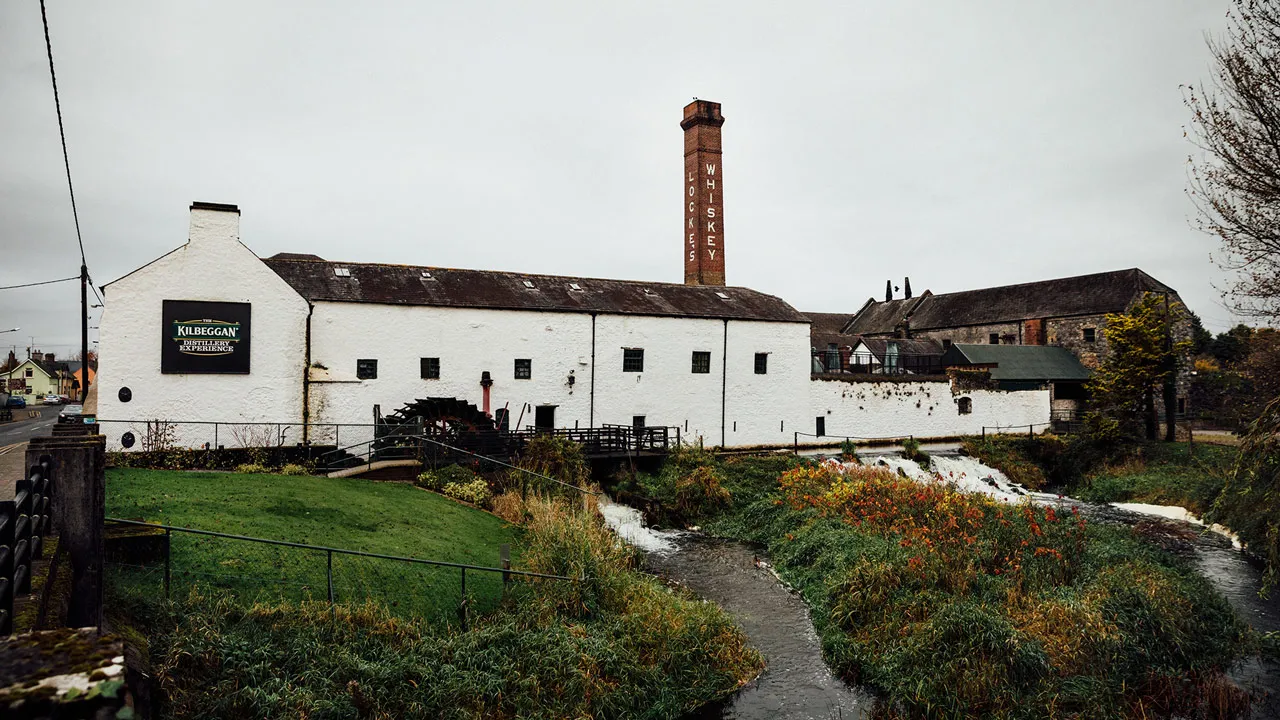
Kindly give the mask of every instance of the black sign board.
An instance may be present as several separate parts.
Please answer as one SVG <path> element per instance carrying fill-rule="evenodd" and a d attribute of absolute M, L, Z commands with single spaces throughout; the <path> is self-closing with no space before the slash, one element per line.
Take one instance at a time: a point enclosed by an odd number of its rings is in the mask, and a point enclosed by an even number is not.
<path fill-rule="evenodd" d="M 163 373 L 189 374 L 204 373 L 239 373 L 246 374 L 250 372 L 250 335 L 251 303 L 240 303 L 163 300 L 161 368 Z"/>

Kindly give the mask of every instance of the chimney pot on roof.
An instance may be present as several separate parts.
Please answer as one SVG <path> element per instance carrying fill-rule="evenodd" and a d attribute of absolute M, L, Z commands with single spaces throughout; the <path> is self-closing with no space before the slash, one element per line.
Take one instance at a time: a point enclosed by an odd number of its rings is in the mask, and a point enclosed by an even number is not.
<path fill-rule="evenodd" d="M 905 299 L 912 299 L 912 293 L 910 284 L 909 277 L 905 277 L 904 280 L 904 293 Z"/>
<path fill-rule="evenodd" d="M 886 280 L 886 286 L 885 301 L 888 302 L 893 299 L 893 292 L 892 285 L 890 280 Z"/>

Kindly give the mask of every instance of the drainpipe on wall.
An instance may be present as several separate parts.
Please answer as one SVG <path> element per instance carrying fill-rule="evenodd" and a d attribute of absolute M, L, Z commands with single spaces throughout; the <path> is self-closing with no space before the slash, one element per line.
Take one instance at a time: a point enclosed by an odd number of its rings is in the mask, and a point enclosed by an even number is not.
<path fill-rule="evenodd" d="M 721 435 L 721 448 L 726 447 L 726 408 L 727 386 L 727 337 L 728 319 L 723 319 L 724 327 L 722 358 L 722 397 L 721 408 L 722 412 Z"/>
<path fill-rule="evenodd" d="M 483 411 L 486 415 L 490 415 L 490 408 L 491 404 L 490 397 L 490 392 L 493 381 L 489 371 L 482 371 L 482 377 L 480 381 L 483 390 L 482 391 L 483 398 L 482 402 L 483 406 Z"/>
<path fill-rule="evenodd" d="M 597 314 L 593 312 L 591 315 L 592 324 L 591 335 L 591 360 L 590 375 L 589 428 L 594 428 L 594 386 L 596 358 L 596 324 Z"/>
<path fill-rule="evenodd" d="M 312 339 L 311 332 L 312 314 L 314 310 L 314 304 L 308 302 L 308 313 L 306 321 L 303 384 L 303 399 L 302 418 L 303 422 L 302 441 L 304 445 L 309 444 L 309 422 L 310 418 L 309 399 L 309 378 L 311 363 L 311 347 Z"/>

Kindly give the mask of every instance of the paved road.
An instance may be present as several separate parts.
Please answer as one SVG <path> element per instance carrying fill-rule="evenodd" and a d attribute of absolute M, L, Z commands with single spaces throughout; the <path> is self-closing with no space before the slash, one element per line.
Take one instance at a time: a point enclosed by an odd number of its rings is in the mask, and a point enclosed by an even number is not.
<path fill-rule="evenodd" d="M 32 437 L 51 434 L 51 425 L 56 424 L 58 415 L 63 406 L 37 406 L 25 408 L 13 408 L 14 418 L 23 418 L 12 422 L 0 424 L 0 447 L 29 440 Z M 26 418 L 28 410 L 35 410 L 41 413 L 40 418 Z"/>

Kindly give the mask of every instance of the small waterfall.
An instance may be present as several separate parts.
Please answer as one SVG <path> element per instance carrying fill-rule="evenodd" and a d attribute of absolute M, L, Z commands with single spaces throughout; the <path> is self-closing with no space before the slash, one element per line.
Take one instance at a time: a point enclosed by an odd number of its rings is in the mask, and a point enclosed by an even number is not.
<path fill-rule="evenodd" d="M 599 511 L 607 523 L 617 535 L 629 543 L 647 552 L 665 554 L 679 549 L 675 539 L 682 534 L 678 531 L 656 531 L 644 526 L 642 512 L 625 505 L 615 503 L 602 495 L 598 500 Z"/>
<path fill-rule="evenodd" d="M 907 477 L 918 482 L 927 483 L 943 481 L 960 491 L 985 494 L 1003 502 L 1017 503 L 1026 497 L 1036 495 L 1023 487 L 1011 481 L 998 470 L 985 465 L 973 458 L 964 456 L 934 455 L 930 457 L 931 469 L 922 468 L 916 461 L 896 456 L 878 456 L 870 464 L 881 465 L 895 472 L 899 471 Z"/>

